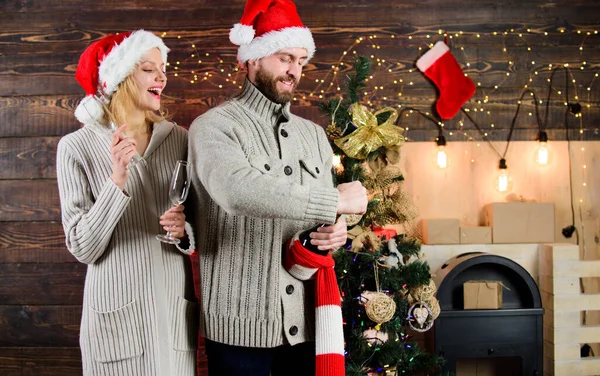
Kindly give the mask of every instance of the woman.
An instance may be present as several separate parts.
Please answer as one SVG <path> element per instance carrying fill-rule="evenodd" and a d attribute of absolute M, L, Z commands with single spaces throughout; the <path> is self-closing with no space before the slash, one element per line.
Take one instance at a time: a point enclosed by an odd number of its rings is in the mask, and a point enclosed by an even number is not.
<path fill-rule="evenodd" d="M 176 161 L 187 157 L 187 130 L 163 119 L 160 98 L 166 83 L 165 68 L 168 49 L 160 38 L 143 29 L 134 32 L 108 36 L 90 45 L 81 56 L 75 76 L 87 94 L 74 113 L 84 127 L 60 139 L 57 152 L 57 171 L 63 224 L 68 249 L 79 261 L 88 264 L 85 286 L 80 336 L 84 375 L 115 375 L 150 376 L 195 375 L 196 323 L 195 304 L 187 299 L 193 299 L 193 282 L 188 257 L 194 246 L 189 225 L 184 222 L 183 206 L 172 208 L 169 198 L 169 184 Z M 168 230 L 183 240 L 179 246 L 158 242 L 154 236 Z M 110 122 L 121 125 L 116 132 L 109 127 Z M 129 163 L 136 154 L 139 160 L 134 164 Z"/>

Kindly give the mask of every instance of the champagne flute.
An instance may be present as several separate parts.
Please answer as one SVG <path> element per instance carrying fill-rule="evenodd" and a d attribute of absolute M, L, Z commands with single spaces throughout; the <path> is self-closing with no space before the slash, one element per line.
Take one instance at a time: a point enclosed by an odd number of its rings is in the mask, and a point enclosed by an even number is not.
<path fill-rule="evenodd" d="M 142 159 L 140 155 L 136 152 L 134 155 L 131 159 L 128 166 L 130 168 L 134 166 L 139 163 Z M 111 135 L 115 133 L 118 129 L 119 128 L 114 122 L 110 121 L 109 126 L 111 131 Z M 121 135 L 123 138 L 127 138 L 126 134 L 123 131 Z"/>
<path fill-rule="evenodd" d="M 190 183 L 187 169 L 188 165 L 187 161 L 178 160 L 172 176 L 169 192 L 169 197 L 174 208 L 175 207 L 181 205 L 186 199 L 189 191 Z M 169 230 L 165 235 L 157 235 L 156 239 L 162 242 L 172 244 L 179 244 L 180 240 L 172 236 L 172 234 Z"/>
<path fill-rule="evenodd" d="M 131 159 L 128 165 L 129 169 L 134 166 L 142 160 L 141 156 L 136 151 L 135 155 Z M 105 112 L 108 112 L 108 110 L 105 105 L 105 104 L 109 103 L 104 99 L 102 99 L 96 95 L 92 97 L 98 102 Z M 109 134 L 112 136 L 119 128 L 113 121 L 109 121 Z M 92 119 L 96 119 L 91 114 L 86 105 L 83 106 L 83 107 L 90 117 Z M 122 137 L 125 138 L 128 136 L 122 131 Z M 93 120 L 97 123 L 99 121 Z"/>

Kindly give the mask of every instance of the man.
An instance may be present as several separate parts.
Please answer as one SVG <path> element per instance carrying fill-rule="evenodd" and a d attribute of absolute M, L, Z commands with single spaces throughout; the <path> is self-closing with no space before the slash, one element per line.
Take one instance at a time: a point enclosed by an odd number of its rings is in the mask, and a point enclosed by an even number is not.
<path fill-rule="evenodd" d="M 331 175 L 332 151 L 322 127 L 290 113 L 290 101 L 301 76 L 302 68 L 314 54 L 315 48 L 310 30 L 303 25 L 291 0 L 248 0 L 242 19 L 231 31 L 230 39 L 239 46 L 238 59 L 249 71 L 243 88 L 237 96 L 197 118 L 190 127 L 189 139 L 192 183 L 196 192 L 194 208 L 200 265 L 201 291 L 201 334 L 205 336 L 210 376 L 244 376 L 315 375 L 314 283 L 294 278 L 284 269 L 282 253 L 287 242 L 297 233 L 320 224 L 329 224 L 309 234 L 315 252 L 326 252 L 346 244 L 346 223 L 342 214 L 363 214 L 367 205 L 366 189 L 357 181 L 333 187 Z"/>

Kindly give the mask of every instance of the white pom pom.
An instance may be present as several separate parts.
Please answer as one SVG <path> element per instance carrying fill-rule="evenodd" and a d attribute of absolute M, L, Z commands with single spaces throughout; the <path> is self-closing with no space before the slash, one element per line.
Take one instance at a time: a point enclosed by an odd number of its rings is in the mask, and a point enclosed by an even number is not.
<path fill-rule="evenodd" d="M 104 111 L 102 106 L 91 94 L 83 98 L 75 110 L 75 116 L 80 122 L 85 124 L 94 123 L 99 123 L 104 115 Z"/>
<path fill-rule="evenodd" d="M 255 31 L 251 25 L 245 25 L 238 23 L 231 28 L 229 35 L 229 38 L 231 42 L 237 45 L 247 45 L 254 39 Z"/>

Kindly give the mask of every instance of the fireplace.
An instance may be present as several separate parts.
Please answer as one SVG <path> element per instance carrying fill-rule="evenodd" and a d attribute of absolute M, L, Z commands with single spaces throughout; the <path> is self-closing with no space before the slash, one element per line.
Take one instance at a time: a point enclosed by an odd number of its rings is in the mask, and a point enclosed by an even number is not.
<path fill-rule="evenodd" d="M 440 304 L 441 312 L 434 325 L 434 351 L 446 359 L 443 371 L 456 372 L 456 364 L 459 359 L 504 358 L 520 358 L 523 372 L 509 376 L 522 376 L 543 375 L 543 310 L 539 291 L 535 282 L 529 273 L 517 263 L 504 257 L 481 252 L 473 252 L 459 255 L 447 261 L 436 273 L 434 279 L 438 287 L 437 298 Z M 501 281 L 503 287 L 503 301 L 501 309 L 487 310 L 463 310 L 463 283 L 470 280 L 480 280 Z"/>

